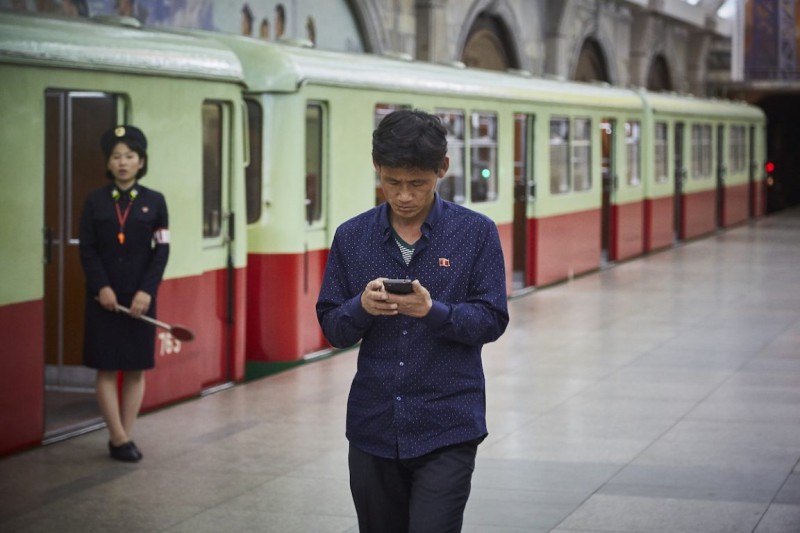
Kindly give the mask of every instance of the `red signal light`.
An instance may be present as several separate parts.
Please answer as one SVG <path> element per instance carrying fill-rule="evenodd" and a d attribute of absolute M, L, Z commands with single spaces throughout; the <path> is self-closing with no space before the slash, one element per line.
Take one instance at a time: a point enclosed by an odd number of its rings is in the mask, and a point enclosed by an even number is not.
<path fill-rule="evenodd" d="M 765 165 L 765 169 L 767 173 L 773 173 L 775 169 L 775 165 L 772 161 L 768 161 Z"/>

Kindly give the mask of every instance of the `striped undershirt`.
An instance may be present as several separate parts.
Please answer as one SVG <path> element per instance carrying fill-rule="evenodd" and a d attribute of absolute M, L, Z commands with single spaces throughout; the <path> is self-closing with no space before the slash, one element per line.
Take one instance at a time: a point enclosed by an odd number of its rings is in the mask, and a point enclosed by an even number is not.
<path fill-rule="evenodd" d="M 409 244 L 402 239 L 392 227 L 392 233 L 395 240 L 399 248 L 404 261 L 408 265 L 410 262 L 414 252 L 414 245 Z"/>

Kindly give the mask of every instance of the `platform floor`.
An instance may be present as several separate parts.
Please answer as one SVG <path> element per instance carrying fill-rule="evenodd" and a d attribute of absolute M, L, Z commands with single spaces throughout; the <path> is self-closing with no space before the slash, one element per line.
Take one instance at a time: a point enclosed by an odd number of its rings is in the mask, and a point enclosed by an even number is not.
<path fill-rule="evenodd" d="M 479 449 L 472 494 L 465 514 L 465 533 L 602 532 L 799 532 L 800 528 L 800 212 L 796 209 L 512 300 L 511 325 L 500 341 L 484 348 L 490 435 Z M 357 358 L 354 350 L 141 417 L 135 437 L 146 457 L 137 465 L 120 464 L 106 457 L 106 431 L 98 431 L 0 460 L 0 532 L 235 532 L 322 533 L 357 532 L 356 519 L 349 493 L 344 432 L 345 401 Z"/>

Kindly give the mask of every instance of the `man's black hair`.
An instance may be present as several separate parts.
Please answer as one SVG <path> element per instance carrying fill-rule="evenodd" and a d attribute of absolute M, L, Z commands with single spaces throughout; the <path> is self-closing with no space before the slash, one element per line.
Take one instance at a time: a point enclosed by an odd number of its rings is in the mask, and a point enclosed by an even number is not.
<path fill-rule="evenodd" d="M 436 172 L 442 168 L 447 151 L 447 131 L 438 117 L 419 110 L 398 110 L 387 115 L 380 123 L 373 133 L 372 159 L 377 165 L 393 168 L 428 170 Z"/>

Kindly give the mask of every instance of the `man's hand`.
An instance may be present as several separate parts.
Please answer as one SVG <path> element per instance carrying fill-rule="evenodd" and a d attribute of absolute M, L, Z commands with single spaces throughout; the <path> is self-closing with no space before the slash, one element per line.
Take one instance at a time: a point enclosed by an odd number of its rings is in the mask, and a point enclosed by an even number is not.
<path fill-rule="evenodd" d="M 429 292 L 417 279 L 412 282 L 413 292 L 408 294 L 399 294 L 385 293 L 388 295 L 387 302 L 396 304 L 398 313 L 417 318 L 423 317 L 427 315 L 432 307 L 432 300 Z"/>
<path fill-rule="evenodd" d="M 374 316 L 393 316 L 398 314 L 398 305 L 395 303 L 388 302 L 389 293 L 386 292 L 383 286 L 383 280 L 387 278 L 377 278 L 368 283 L 361 296 L 361 304 L 365 311 Z"/>
<path fill-rule="evenodd" d="M 388 293 L 383 286 L 383 278 L 378 278 L 369 282 L 361 296 L 362 307 L 370 314 L 376 316 L 393 316 L 399 314 L 420 318 L 426 316 L 432 307 L 432 301 L 428 290 L 420 284 L 418 280 L 412 282 L 413 293 L 403 295 Z"/>

